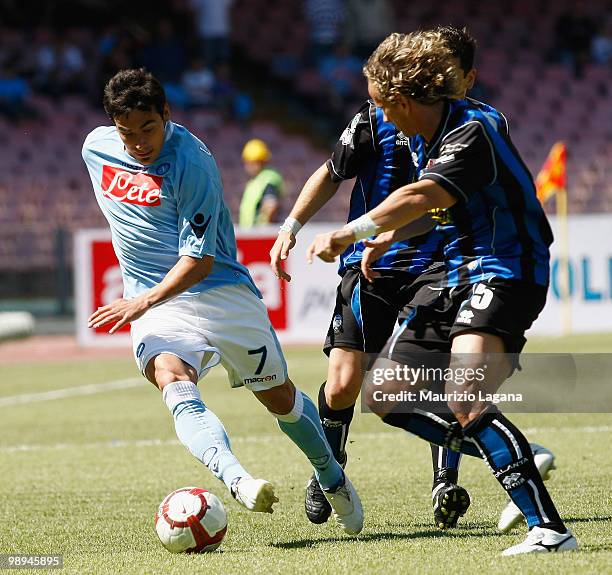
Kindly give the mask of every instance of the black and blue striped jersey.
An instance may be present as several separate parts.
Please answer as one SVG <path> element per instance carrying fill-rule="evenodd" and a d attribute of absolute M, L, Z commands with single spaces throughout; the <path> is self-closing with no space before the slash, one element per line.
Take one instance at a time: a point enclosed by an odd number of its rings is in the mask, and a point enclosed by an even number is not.
<path fill-rule="evenodd" d="M 410 137 L 410 145 L 419 179 L 432 179 L 459 201 L 445 211 L 437 229 L 444 237 L 444 260 L 446 265 L 448 286 L 476 283 L 494 277 L 519 280 L 546 286 L 549 281 L 549 247 L 552 242 L 552 232 L 536 193 L 533 179 L 510 138 L 507 122 L 504 116 L 492 107 L 474 100 L 467 99 L 446 103 L 439 128 L 428 144 L 421 136 Z"/>
<path fill-rule="evenodd" d="M 382 110 L 378 109 L 372 101 L 366 101 L 341 135 L 327 164 L 333 182 L 357 178 L 351 194 L 348 222 L 354 220 L 377 206 L 392 192 L 398 188 L 416 180 L 416 171 L 412 161 L 409 141 L 393 124 L 384 121 Z M 433 263 L 442 259 L 442 235 L 433 230 L 428 233 L 392 245 L 385 255 L 374 264 L 373 269 L 400 269 L 416 275 L 422 273 Z M 364 247 L 363 242 L 355 242 L 340 256 L 340 274 L 346 267 L 360 264 Z"/>

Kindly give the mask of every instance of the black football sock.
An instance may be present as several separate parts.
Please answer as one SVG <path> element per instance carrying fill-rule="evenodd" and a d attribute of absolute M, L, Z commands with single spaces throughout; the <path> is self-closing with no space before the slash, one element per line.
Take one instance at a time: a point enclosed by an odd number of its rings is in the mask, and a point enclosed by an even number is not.
<path fill-rule="evenodd" d="M 344 464 L 346 460 L 345 448 L 348 437 L 349 428 L 354 414 L 355 405 L 339 410 L 334 410 L 327 405 L 324 391 L 325 387 L 325 381 L 319 390 L 318 403 L 319 414 L 324 432 L 334 456 L 339 463 Z"/>
<path fill-rule="evenodd" d="M 473 439 L 479 446 L 488 465 L 496 478 L 525 517 L 529 528 L 536 526 L 552 529 L 560 533 L 565 533 L 566 528 L 555 507 L 534 462 L 530 445 L 524 436 L 505 416 L 493 407 L 463 429 L 465 436 Z"/>
<path fill-rule="evenodd" d="M 461 453 L 435 444 L 431 443 L 432 462 L 433 466 L 433 485 L 440 483 L 458 483 L 458 470 L 461 457 Z"/>
<path fill-rule="evenodd" d="M 431 443 L 481 459 L 482 455 L 476 444 L 472 439 L 464 437 L 459 423 L 455 420 L 452 414 L 436 414 L 416 409 L 410 413 L 391 412 L 382 418 L 385 423 L 405 430 L 422 438 Z"/>

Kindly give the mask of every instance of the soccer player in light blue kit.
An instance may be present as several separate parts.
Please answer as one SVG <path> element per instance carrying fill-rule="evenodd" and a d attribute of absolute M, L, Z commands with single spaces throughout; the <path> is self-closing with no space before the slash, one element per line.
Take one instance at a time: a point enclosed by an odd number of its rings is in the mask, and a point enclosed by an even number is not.
<path fill-rule="evenodd" d="M 276 499 L 272 484 L 262 479 L 253 479 L 233 454 L 223 424 L 203 403 L 196 383 L 219 361 L 227 369 L 231 387 L 246 386 L 277 419 L 280 428 L 308 457 L 341 526 L 349 535 L 361 532 L 364 514 L 357 493 L 332 454 L 321 427 L 316 407 L 288 378 L 286 363 L 259 292 L 245 267 L 236 261 L 236 244 L 217 166 L 208 148 L 185 128 L 170 121 L 170 113 L 162 85 L 143 68 L 118 72 L 104 88 L 104 108 L 115 125 L 95 129 L 87 137 L 82 150 L 99 206 L 110 225 L 114 250 L 119 260 L 124 284 L 124 297 L 95 311 L 89 319 L 89 328 L 111 325 L 110 334 L 130 322 L 135 359 L 144 376 L 162 391 L 164 401 L 172 414 L 179 440 L 226 485 L 236 500 L 252 511 L 271 512 Z"/>

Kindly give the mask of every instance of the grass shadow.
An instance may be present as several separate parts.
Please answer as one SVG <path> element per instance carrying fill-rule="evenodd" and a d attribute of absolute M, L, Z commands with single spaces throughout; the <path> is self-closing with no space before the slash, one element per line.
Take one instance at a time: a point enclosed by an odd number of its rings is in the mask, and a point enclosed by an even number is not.
<path fill-rule="evenodd" d="M 574 523 L 589 523 L 608 522 L 612 521 L 612 516 L 596 516 L 594 517 L 563 517 L 564 522 L 569 524 Z"/>
<path fill-rule="evenodd" d="M 479 531 L 451 532 L 431 529 L 433 530 L 418 531 L 411 533 L 386 532 L 362 534 L 350 539 L 342 536 L 313 539 L 300 539 L 283 542 L 275 542 L 270 544 L 270 546 L 283 549 L 294 549 L 307 548 L 322 544 L 359 541 L 358 542 L 406 540 L 425 538 L 455 538 L 460 539 L 470 537 L 488 537 L 497 533 L 493 531 Z"/>

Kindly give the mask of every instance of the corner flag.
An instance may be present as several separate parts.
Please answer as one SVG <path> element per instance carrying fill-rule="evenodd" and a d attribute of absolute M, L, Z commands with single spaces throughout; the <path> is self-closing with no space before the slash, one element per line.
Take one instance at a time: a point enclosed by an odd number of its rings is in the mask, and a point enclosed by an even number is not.
<path fill-rule="evenodd" d="M 536 182 L 537 197 L 543 205 L 550 197 L 556 194 L 566 192 L 566 147 L 564 142 L 558 142 L 553 145 L 543 166 L 536 178 Z"/>
<path fill-rule="evenodd" d="M 570 334 L 572 319 L 569 268 L 569 246 L 568 213 L 566 178 L 566 158 L 567 152 L 564 142 L 558 142 L 553 145 L 545 162 L 536 179 L 536 189 L 538 198 L 543 205 L 552 195 L 556 196 L 557 221 L 558 226 L 560 247 L 559 256 L 560 261 L 558 283 L 560 297 L 562 304 L 562 333 L 566 335 Z"/>

